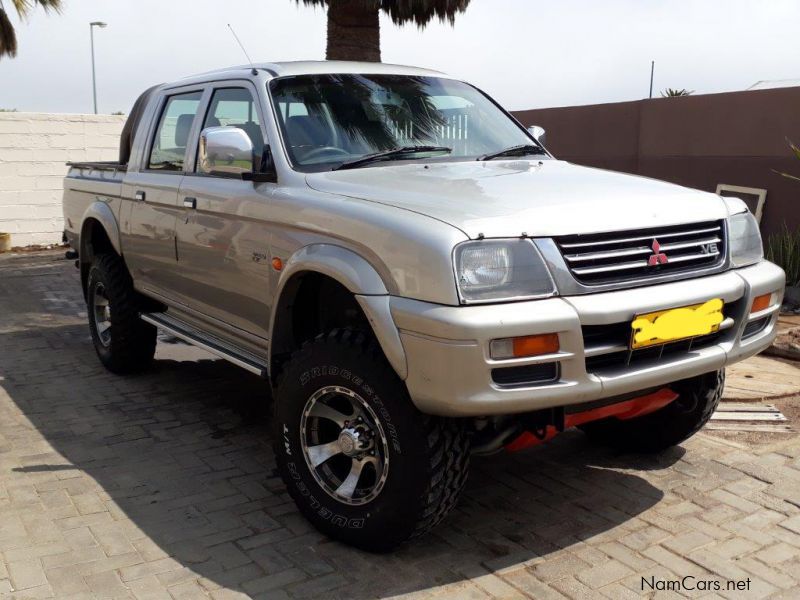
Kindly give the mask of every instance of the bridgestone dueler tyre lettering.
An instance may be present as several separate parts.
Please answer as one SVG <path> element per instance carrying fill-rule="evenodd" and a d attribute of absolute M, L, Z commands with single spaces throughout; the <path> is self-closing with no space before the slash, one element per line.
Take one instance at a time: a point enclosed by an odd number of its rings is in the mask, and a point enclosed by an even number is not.
<path fill-rule="evenodd" d="M 388 551 L 407 540 L 424 534 L 440 522 L 456 504 L 466 482 L 470 454 L 469 440 L 462 421 L 425 415 L 418 411 L 409 397 L 405 386 L 388 363 L 372 337 L 353 330 L 337 329 L 305 343 L 285 365 L 276 385 L 275 450 L 279 471 L 292 497 L 305 517 L 328 536 L 370 551 Z M 307 401 L 319 390 L 336 386 L 346 389 L 365 401 L 379 420 L 388 442 L 388 476 L 379 494 L 364 504 L 353 506 L 335 497 L 323 487 L 305 458 L 301 422 Z"/>

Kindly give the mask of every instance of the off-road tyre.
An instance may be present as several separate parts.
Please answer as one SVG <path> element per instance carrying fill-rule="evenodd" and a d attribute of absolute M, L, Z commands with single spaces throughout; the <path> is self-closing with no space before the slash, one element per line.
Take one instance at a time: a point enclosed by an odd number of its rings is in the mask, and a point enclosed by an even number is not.
<path fill-rule="evenodd" d="M 679 444 L 697 433 L 709 420 L 720 402 L 725 380 L 725 373 L 723 369 L 671 384 L 670 388 L 679 394 L 678 398 L 671 403 L 654 412 L 635 419 L 623 420 L 611 418 L 585 424 L 580 427 L 593 442 L 627 452 L 646 453 L 656 453 Z"/>
<path fill-rule="evenodd" d="M 92 340 L 99 359 L 106 368 L 115 374 L 127 374 L 142 371 L 150 365 L 155 353 L 157 331 L 154 326 L 143 321 L 138 317 L 146 301 L 134 290 L 133 283 L 124 261 L 116 254 L 102 253 L 96 255 L 90 268 L 87 281 L 87 309 Z M 98 322 L 93 313 L 98 294 L 103 294 L 108 301 L 110 315 L 110 326 L 107 330 L 104 342 L 98 329 Z"/>
<path fill-rule="evenodd" d="M 413 404 L 405 386 L 388 363 L 373 336 L 349 329 L 336 329 L 304 344 L 284 365 L 275 387 L 275 450 L 278 468 L 290 494 L 305 517 L 319 530 L 330 537 L 368 551 L 387 552 L 407 540 L 424 534 L 438 524 L 456 504 L 467 479 L 470 450 L 469 440 L 462 421 L 422 414 Z M 304 413 L 317 392 L 338 385 L 357 394 L 373 410 L 386 434 L 388 465 L 386 480 L 377 496 L 359 506 L 352 506 L 331 495 L 315 477 L 304 450 L 305 433 L 300 430 Z"/>

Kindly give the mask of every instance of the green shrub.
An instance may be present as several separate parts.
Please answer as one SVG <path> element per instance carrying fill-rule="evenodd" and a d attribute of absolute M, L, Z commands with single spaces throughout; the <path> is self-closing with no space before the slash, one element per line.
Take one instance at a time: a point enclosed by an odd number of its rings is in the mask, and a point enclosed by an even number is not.
<path fill-rule="evenodd" d="M 788 226 L 784 223 L 783 231 L 779 233 L 771 235 L 767 241 L 765 254 L 767 259 L 780 266 L 786 273 L 787 281 L 787 285 L 792 286 L 800 286 L 800 226 L 793 232 L 789 230 Z"/>

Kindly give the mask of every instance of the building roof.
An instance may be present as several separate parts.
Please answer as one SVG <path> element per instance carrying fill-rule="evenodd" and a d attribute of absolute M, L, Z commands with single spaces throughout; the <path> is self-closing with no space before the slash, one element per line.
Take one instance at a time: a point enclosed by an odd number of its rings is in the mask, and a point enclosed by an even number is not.
<path fill-rule="evenodd" d="M 779 88 L 794 87 L 800 86 L 800 79 L 786 79 L 782 80 L 766 80 L 758 81 L 746 90 L 759 90 Z"/>

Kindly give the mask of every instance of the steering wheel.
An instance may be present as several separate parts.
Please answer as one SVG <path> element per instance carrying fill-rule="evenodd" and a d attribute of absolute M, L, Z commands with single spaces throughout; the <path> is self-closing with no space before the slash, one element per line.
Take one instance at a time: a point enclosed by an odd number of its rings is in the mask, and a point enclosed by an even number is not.
<path fill-rule="evenodd" d="M 349 152 L 341 148 L 332 146 L 325 146 L 311 149 L 303 158 L 303 160 L 308 160 L 313 159 L 323 154 L 332 152 L 342 155 L 350 156 Z"/>

